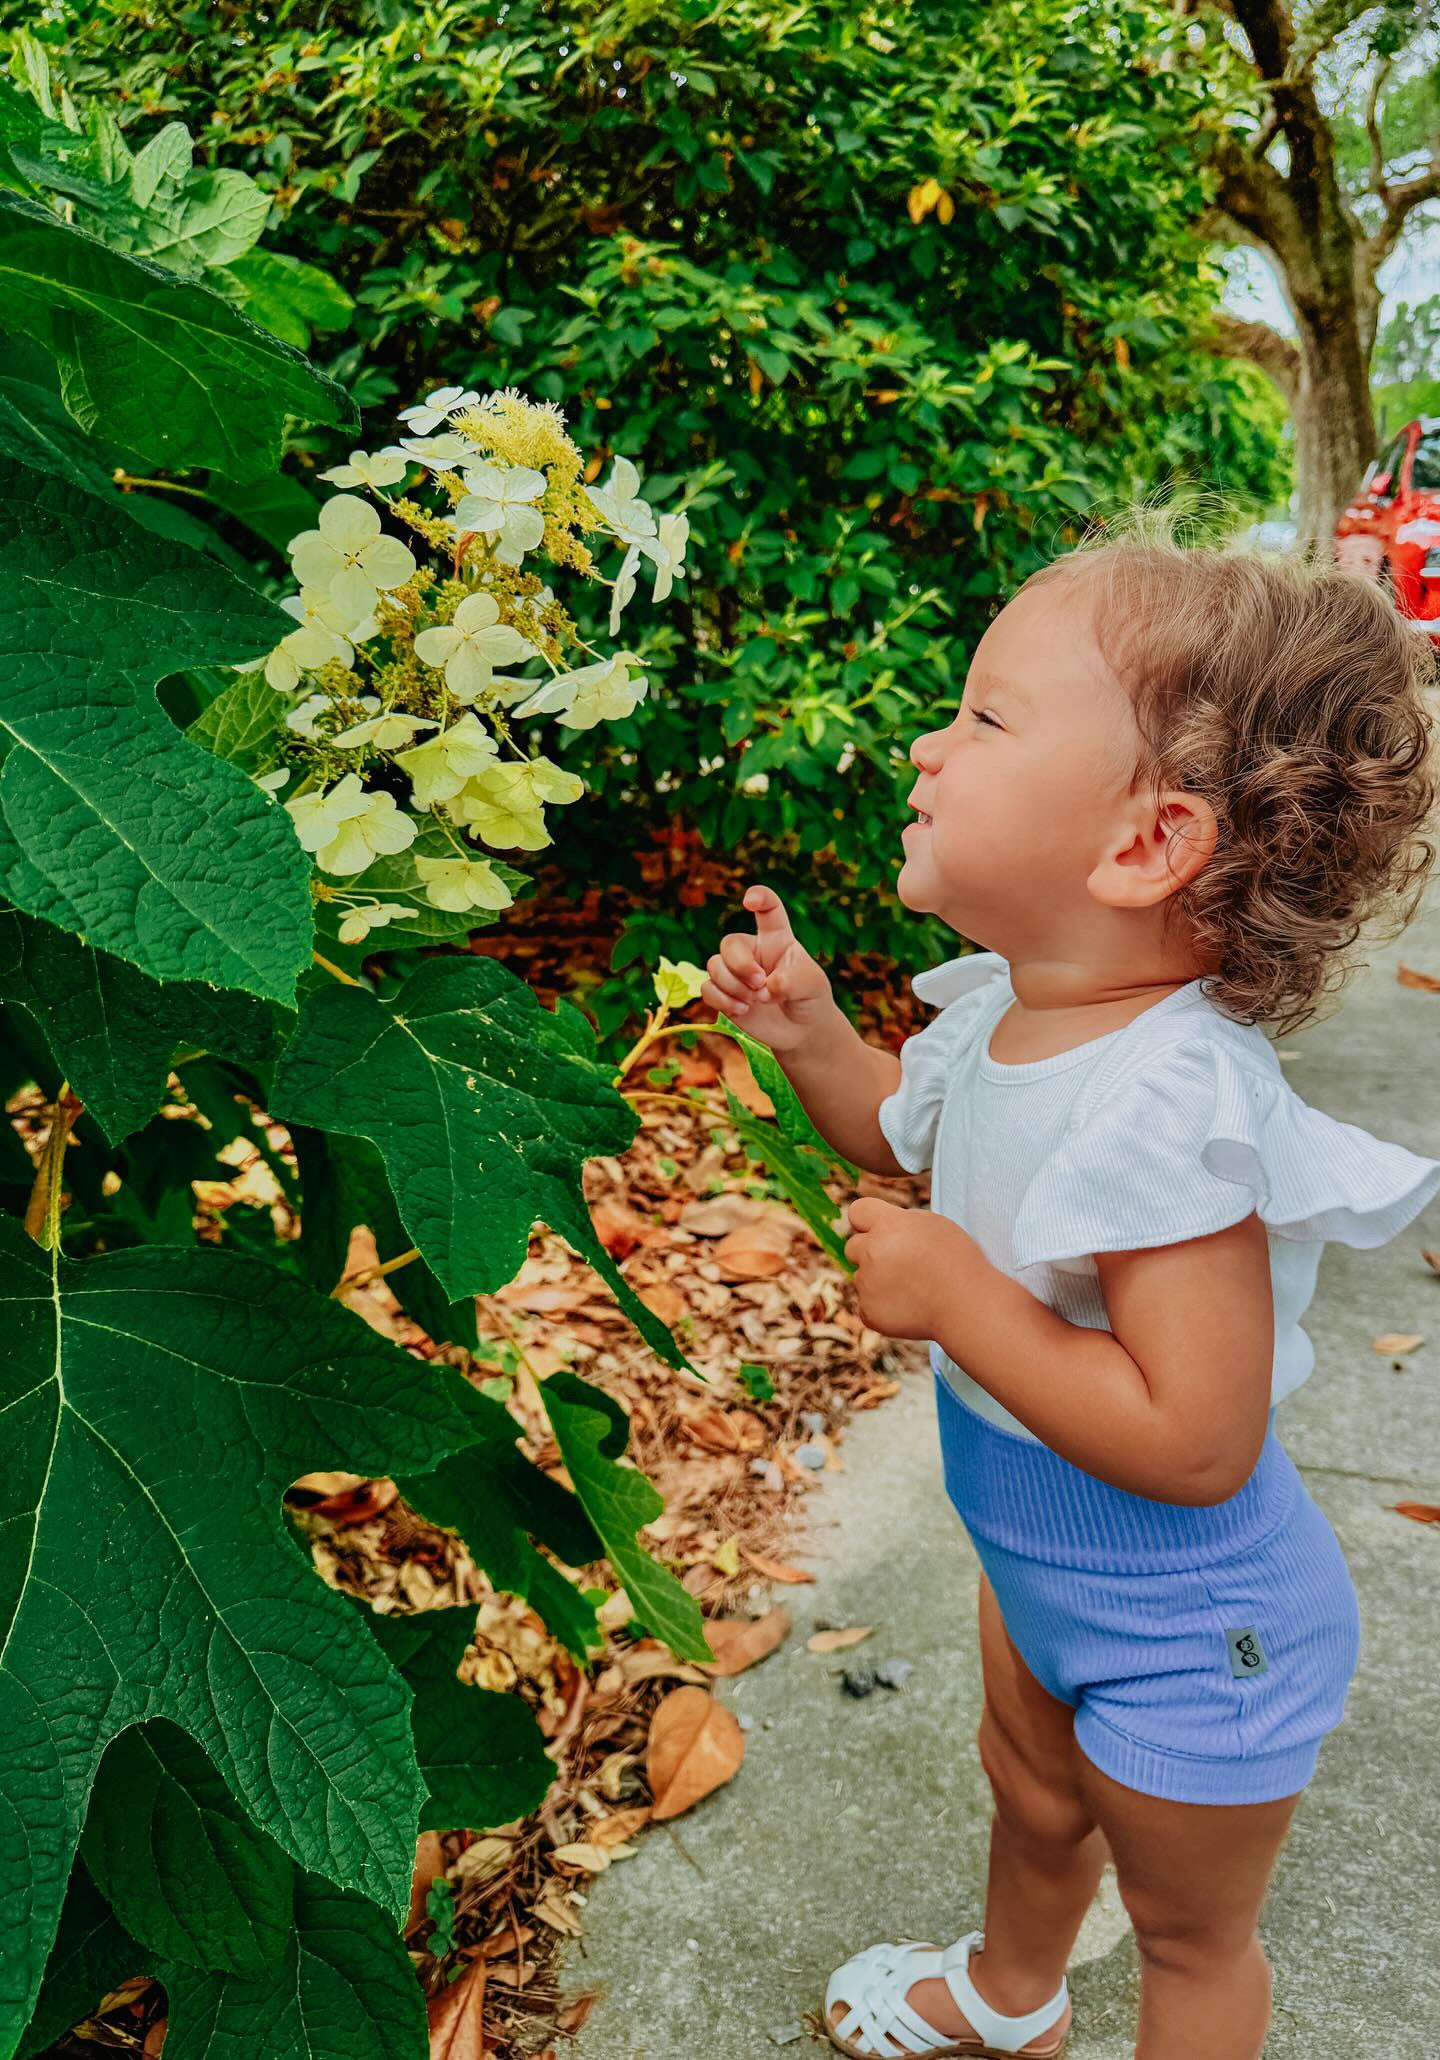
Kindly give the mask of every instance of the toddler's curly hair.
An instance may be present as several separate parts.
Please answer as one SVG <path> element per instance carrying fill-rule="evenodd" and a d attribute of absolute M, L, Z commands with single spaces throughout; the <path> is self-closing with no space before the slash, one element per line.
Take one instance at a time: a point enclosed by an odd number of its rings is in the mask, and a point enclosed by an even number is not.
<path fill-rule="evenodd" d="M 1345 956 L 1365 929 L 1395 934 L 1413 916 L 1436 852 L 1431 838 L 1437 779 L 1426 694 L 1440 679 L 1431 638 L 1399 615 L 1388 592 L 1359 574 L 1301 557 L 1210 546 L 1187 549 L 1152 524 L 1150 534 L 1091 539 L 1031 577 L 1026 586 L 1082 577 L 1102 652 L 1131 693 L 1145 753 L 1136 778 L 1205 797 L 1221 824 L 1216 853 L 1168 905 L 1193 938 L 1209 997 L 1231 1017 L 1286 1032 L 1313 1020 L 1323 999 L 1340 988 L 1354 965 Z"/>

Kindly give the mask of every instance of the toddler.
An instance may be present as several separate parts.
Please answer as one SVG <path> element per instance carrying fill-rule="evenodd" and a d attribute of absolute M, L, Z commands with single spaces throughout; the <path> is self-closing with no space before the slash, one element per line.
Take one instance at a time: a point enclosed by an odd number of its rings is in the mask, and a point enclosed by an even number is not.
<path fill-rule="evenodd" d="M 824 2001 L 829 2039 L 850 2056 L 1059 2054 L 1071 2022 L 1064 1968 L 1107 1856 L 1135 1931 L 1143 1970 L 1136 2060 L 1257 2060 L 1270 2018 L 1270 1977 L 1256 1926 L 1273 1864 L 1326 1732 L 1339 1723 L 1360 1640 L 1355 1591 L 1335 1537 L 1273 1430 L 1274 1405 L 1310 1373 L 1314 1351 L 1301 1326 L 1326 1240 L 1376 1247 L 1399 1232 L 1440 1188 L 1440 1166 L 1311 1109 L 1290 1089 L 1261 1025 L 1291 1030 L 1344 975 L 1343 953 L 1373 916 L 1411 914 L 1429 863 L 1428 646 L 1376 587 L 1333 569 L 1140 538 L 1073 552 L 1032 577 L 979 641 L 956 720 L 917 741 L 898 895 L 983 948 L 919 973 L 913 989 L 940 1012 L 895 1055 L 859 1039 L 769 887 L 746 891 L 757 933 L 724 936 L 702 995 L 771 1047 L 823 1136 L 875 1174 L 931 1171 L 929 1212 L 862 1197 L 846 1224 L 862 1317 L 883 1334 L 929 1340 L 945 1483 L 980 1557 L 981 1761 L 995 1797 L 984 1926 L 945 1948 L 910 1940 L 868 1946 L 834 1973 Z"/>

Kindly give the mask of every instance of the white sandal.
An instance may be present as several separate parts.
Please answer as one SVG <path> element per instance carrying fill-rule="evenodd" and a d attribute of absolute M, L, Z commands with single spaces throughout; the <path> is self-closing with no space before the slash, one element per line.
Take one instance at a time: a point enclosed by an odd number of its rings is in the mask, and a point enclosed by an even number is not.
<path fill-rule="evenodd" d="M 909 2054 L 937 2060 L 942 2056 L 967 2056 L 967 2060 L 1009 2060 L 1063 2018 L 1069 1995 L 1065 1980 L 1051 2001 L 1024 2016 L 1008 2017 L 994 2010 L 978 1993 L 967 1971 L 971 1951 L 983 1948 L 984 1934 L 977 1930 L 943 1950 L 923 1941 L 873 1944 L 852 1957 L 831 1976 L 825 1995 L 824 2026 L 831 2043 L 854 2060 L 902 2060 Z M 942 1976 L 974 2035 L 952 2041 L 926 2022 L 904 1999 L 917 1979 Z M 1068 2026 L 1055 2045 L 1040 2049 L 1026 2060 L 1055 2060 L 1068 2040 Z M 831 2022 L 831 2012 L 838 2003 L 846 2007 L 838 2025 Z"/>

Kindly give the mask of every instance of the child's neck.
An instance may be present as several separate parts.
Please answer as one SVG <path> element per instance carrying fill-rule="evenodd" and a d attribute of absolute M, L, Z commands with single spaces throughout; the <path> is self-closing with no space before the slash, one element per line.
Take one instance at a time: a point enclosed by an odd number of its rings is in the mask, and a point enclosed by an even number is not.
<path fill-rule="evenodd" d="M 1118 1029 L 1198 977 L 1198 967 L 1183 952 L 1161 951 L 1136 957 L 1121 953 L 1081 957 L 1058 950 L 1021 951 L 1009 961 L 1010 984 L 1017 999 L 997 1027 L 990 1049 L 1000 1063 L 1021 1063 L 1056 1055 Z"/>

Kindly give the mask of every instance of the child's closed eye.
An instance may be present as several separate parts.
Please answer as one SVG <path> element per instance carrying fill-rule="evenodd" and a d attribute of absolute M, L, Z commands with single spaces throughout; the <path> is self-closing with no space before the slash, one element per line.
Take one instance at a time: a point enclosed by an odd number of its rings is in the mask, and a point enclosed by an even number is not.
<path fill-rule="evenodd" d="M 978 724 L 998 729 L 1004 728 L 989 710 L 973 709 L 970 712 L 973 721 Z"/>

